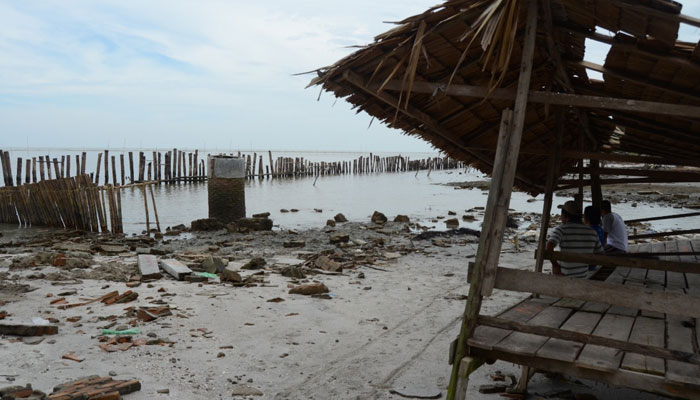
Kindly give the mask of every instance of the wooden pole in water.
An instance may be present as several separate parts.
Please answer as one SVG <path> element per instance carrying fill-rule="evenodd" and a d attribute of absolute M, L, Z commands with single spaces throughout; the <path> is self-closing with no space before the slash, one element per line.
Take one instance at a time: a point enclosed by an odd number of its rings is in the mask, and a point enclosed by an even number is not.
<path fill-rule="evenodd" d="M 81 157 L 81 161 L 80 166 L 81 164 L 80 174 L 83 175 L 86 173 L 86 152 L 82 152 Z"/>
<path fill-rule="evenodd" d="M 99 185 L 99 181 L 100 171 L 101 167 L 102 153 L 98 153 L 98 156 L 96 170 L 94 177 L 94 183 L 97 185 Z"/>
<path fill-rule="evenodd" d="M 196 179 L 194 180 L 198 180 L 199 174 L 198 152 L 198 151 L 199 150 L 195 149 L 193 159 L 194 171 L 194 175 L 192 176 Z"/>
<path fill-rule="evenodd" d="M 138 180 L 139 182 L 143 182 L 144 178 L 145 166 L 145 157 L 143 152 L 139 152 L 139 171 Z"/>
<path fill-rule="evenodd" d="M 70 177 L 71 175 L 71 157 L 70 155 L 66 155 L 66 165 L 65 163 L 66 169 L 66 177 Z"/>
<path fill-rule="evenodd" d="M 63 178 L 65 177 L 65 157 L 63 154 L 61 157 L 60 165 L 60 177 Z"/>
<path fill-rule="evenodd" d="M 162 165 L 161 160 L 162 160 L 160 151 L 158 151 L 157 154 L 157 174 L 156 178 L 159 183 L 162 181 Z"/>
<path fill-rule="evenodd" d="M 158 214 L 153 190 L 151 183 L 148 186 L 150 193 L 153 209 L 156 222 L 156 224 L 158 232 L 162 232 L 160 227 Z"/>
<path fill-rule="evenodd" d="M 104 182 L 106 186 L 109 182 L 109 152 L 108 150 L 104 150 L 104 157 L 105 177 Z"/>
<path fill-rule="evenodd" d="M 36 183 L 38 182 L 37 175 L 37 169 L 36 164 L 37 166 L 37 161 L 36 157 L 32 157 L 32 183 Z"/>
<path fill-rule="evenodd" d="M 59 167 L 57 158 L 54 158 L 53 161 L 54 169 L 56 177 L 56 179 L 58 179 L 62 178 Z"/>
<path fill-rule="evenodd" d="M 263 179 L 264 175 L 263 164 L 263 157 L 264 156 L 260 155 L 259 162 L 259 170 L 258 175 L 259 173 L 259 179 Z"/>
<path fill-rule="evenodd" d="M 182 151 L 178 151 L 178 155 L 177 170 L 177 175 L 178 183 L 182 176 L 182 166 L 184 158 L 184 154 Z"/>
<path fill-rule="evenodd" d="M 22 165 L 23 167 L 22 158 L 20 157 L 18 157 L 17 162 L 17 172 L 16 181 L 18 186 L 20 186 L 22 181 L 21 179 L 22 173 Z"/>
<path fill-rule="evenodd" d="M 39 176 L 40 180 L 44 181 L 44 156 L 39 156 Z M 34 170 L 35 174 L 31 176 L 34 181 L 35 184 L 39 181 L 36 179 L 36 164 L 34 164 Z M 36 160 L 37 159 L 33 160 L 36 161 Z"/>
<path fill-rule="evenodd" d="M 171 159 L 171 164 L 172 168 L 171 179 L 173 181 L 175 181 L 177 177 L 177 165 L 178 161 L 177 150 L 175 147 L 172 152 Z"/>
<path fill-rule="evenodd" d="M 120 153 L 120 169 L 121 185 L 124 185 L 125 183 L 125 165 L 124 167 L 125 160 L 123 152 L 121 155 Z"/>
<path fill-rule="evenodd" d="M 27 158 L 26 163 L 25 180 L 25 184 L 29 184 L 30 182 L 31 161 L 32 160 L 28 159 Z"/>
<path fill-rule="evenodd" d="M 147 164 L 147 177 L 148 181 L 152 181 L 152 164 L 153 163 L 149 162 Z"/>
<path fill-rule="evenodd" d="M 116 165 L 116 158 L 113 154 L 111 157 L 112 171 L 112 179 L 113 185 L 116 185 L 117 184 Z"/>
<path fill-rule="evenodd" d="M 133 184 L 135 180 L 134 169 L 133 154 L 131 151 L 127 154 L 129 154 L 129 158 L 130 178 L 130 183 Z"/>
<path fill-rule="evenodd" d="M 145 208 L 146 228 L 146 232 L 147 236 L 150 236 L 150 228 L 149 215 L 147 198 L 145 185 L 141 185 L 141 186 L 143 193 L 144 204 Z"/>
<path fill-rule="evenodd" d="M 268 151 L 269 163 L 269 167 L 271 172 L 271 176 L 269 177 L 274 178 L 275 176 L 275 175 L 273 167 L 273 160 L 271 151 Z"/>
<path fill-rule="evenodd" d="M 164 156 L 165 170 L 165 177 L 166 182 L 170 181 L 171 172 L 170 165 L 170 151 L 166 151 Z"/>

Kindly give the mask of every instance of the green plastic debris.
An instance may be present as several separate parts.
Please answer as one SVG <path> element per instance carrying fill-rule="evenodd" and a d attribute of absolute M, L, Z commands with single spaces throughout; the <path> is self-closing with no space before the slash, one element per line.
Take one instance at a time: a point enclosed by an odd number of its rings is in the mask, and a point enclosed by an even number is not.
<path fill-rule="evenodd" d="M 198 272 L 197 274 L 200 276 L 205 277 L 209 279 L 214 279 L 218 278 L 218 275 L 213 273 L 203 272 Z"/>
<path fill-rule="evenodd" d="M 137 329 L 116 330 L 107 329 L 103 329 L 102 331 L 102 335 L 130 335 L 139 334 L 141 330 Z"/>

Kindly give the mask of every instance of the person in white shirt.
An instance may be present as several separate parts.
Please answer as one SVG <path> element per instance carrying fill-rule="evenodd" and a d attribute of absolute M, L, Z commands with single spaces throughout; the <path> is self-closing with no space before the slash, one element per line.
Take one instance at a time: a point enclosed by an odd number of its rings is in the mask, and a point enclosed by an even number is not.
<path fill-rule="evenodd" d="M 601 204 L 602 225 L 604 232 L 605 239 L 604 248 L 606 253 L 626 253 L 628 248 L 628 237 L 626 227 L 624 221 L 620 215 L 611 211 L 611 202 L 605 199 Z"/>

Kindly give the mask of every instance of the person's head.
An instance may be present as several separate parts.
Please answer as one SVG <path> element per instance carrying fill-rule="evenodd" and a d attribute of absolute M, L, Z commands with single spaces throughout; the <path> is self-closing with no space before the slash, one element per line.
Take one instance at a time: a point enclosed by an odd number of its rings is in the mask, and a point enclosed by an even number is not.
<path fill-rule="evenodd" d="M 604 216 L 611 213 L 611 205 L 610 201 L 606 200 L 603 200 L 601 203 L 601 215 Z"/>
<path fill-rule="evenodd" d="M 593 226 L 600 225 L 601 221 L 601 216 L 600 209 L 595 206 L 587 206 L 584 210 L 583 222 L 588 225 Z"/>
<path fill-rule="evenodd" d="M 578 205 L 575 201 L 566 201 L 561 207 L 562 212 L 561 213 L 561 218 L 564 223 L 570 222 L 577 223 L 582 223 L 581 211 Z"/>

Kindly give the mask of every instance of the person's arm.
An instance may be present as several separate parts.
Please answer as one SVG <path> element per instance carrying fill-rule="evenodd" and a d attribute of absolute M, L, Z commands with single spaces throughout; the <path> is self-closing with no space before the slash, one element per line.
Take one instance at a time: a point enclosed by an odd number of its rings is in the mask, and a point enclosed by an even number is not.
<path fill-rule="evenodd" d="M 551 260 L 552 266 L 552 274 L 555 275 L 563 275 L 561 271 L 561 267 L 560 266 L 556 260 Z M 556 247 L 556 243 L 552 241 L 548 241 L 546 244 L 545 250 L 549 251 L 553 251 Z"/>

